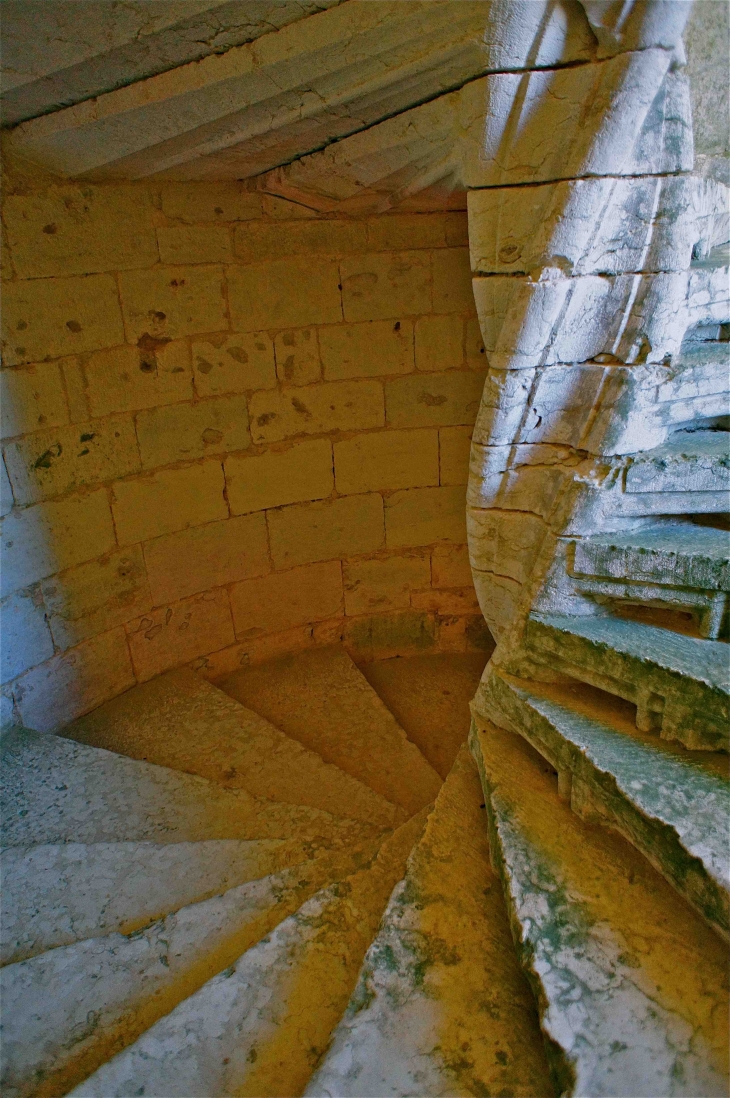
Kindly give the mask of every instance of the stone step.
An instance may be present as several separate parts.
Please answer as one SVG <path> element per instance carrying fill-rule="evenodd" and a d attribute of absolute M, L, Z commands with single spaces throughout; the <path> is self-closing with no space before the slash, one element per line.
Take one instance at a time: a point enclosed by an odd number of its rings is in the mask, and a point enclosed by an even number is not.
<path fill-rule="evenodd" d="M 277 873 L 310 857 L 308 845 L 297 840 L 266 840 L 240 841 L 228 839 L 188 843 L 68 843 L 8 848 L 0 852 L 0 887 L 3 899 L 0 926 L 0 965 L 19 961 L 56 947 L 89 938 L 114 933 L 129 934 L 171 912 L 247 882 Z"/>
<path fill-rule="evenodd" d="M 603 822 L 631 841 L 710 923 L 726 936 L 730 935 L 730 867 L 728 863 L 727 835 L 730 822 L 730 784 L 726 776 L 703 764 L 704 752 L 698 757 L 667 749 L 664 745 L 629 728 L 626 717 L 601 705 L 575 705 L 575 693 L 558 686 L 525 682 L 494 672 L 478 695 L 477 706 L 489 712 L 490 716 L 521 734 L 557 771 L 560 794 L 580 816 L 593 822 Z"/>
<path fill-rule="evenodd" d="M 467 739 L 470 721 L 469 703 L 479 683 L 488 653 L 474 653 L 444 653 L 399 657 L 370 662 L 361 667 L 362 673 L 393 714 L 410 739 L 444 780 L 450 772 L 460 747 Z"/>
<path fill-rule="evenodd" d="M 727 594 L 730 590 L 730 531 L 686 523 L 662 523 L 631 532 L 601 534 L 573 541 L 571 574 L 578 590 L 590 595 L 651 604 L 666 604 L 699 612 L 700 630 L 703 637 L 718 639 L 727 606 Z"/>
<path fill-rule="evenodd" d="M 574 617 L 551 615 L 532 615 L 528 621 L 525 634 L 526 645 L 535 657 L 552 668 L 626 699 L 637 706 L 636 725 L 643 730 L 658 730 L 663 738 L 678 741 L 690 749 L 727 750 L 730 725 L 728 698 L 730 691 L 730 648 L 722 642 L 686 636 L 652 625 L 609 617 Z"/>
<path fill-rule="evenodd" d="M 620 837 L 582 822 L 558 797 L 557 781 L 547 765 L 519 735 L 486 724 L 471 734 L 471 745 L 481 771 L 489 813 L 492 857 L 503 884 L 518 954 L 537 998 L 546 1045 L 562 1095 L 599 1096 L 719 1096 L 728 1093 L 728 986 L 725 944 L 631 845 Z"/>
<path fill-rule="evenodd" d="M 130 935 L 112 934 L 56 948 L 0 970 L 0 986 L 4 1007 L 2 1093 L 10 1098 L 26 1098 L 64 1094 L 124 1048 L 244 953 L 307 900 L 312 894 L 370 861 L 378 847 L 372 841 L 358 848 L 330 854 L 181 909 Z M 174 1094 L 178 1091 L 162 1088 L 156 1094 Z"/>
<path fill-rule="evenodd" d="M 372 865 L 317 893 L 257 945 L 212 979 L 71 1093 L 78 1096 L 153 1095 L 300 1095 L 350 997 L 363 958 L 393 887 L 403 873 L 408 853 L 419 837 L 425 821 L 426 809 L 387 838 Z"/>
<path fill-rule="evenodd" d="M 730 509 L 730 434 L 725 431 L 679 431 L 661 446 L 632 455 L 622 481 L 609 489 L 607 502 L 608 510 L 616 510 L 625 516 L 664 515 L 725 512 Z"/>
<path fill-rule="evenodd" d="M 166 843 L 220 839 L 288 839 L 293 835 L 315 847 L 355 843 L 375 829 L 351 820 L 341 820 L 314 808 L 265 802 L 241 790 L 227 790 L 204 779 L 81 744 L 58 735 L 17 728 L 3 735 L 0 772 L 4 846 L 26 846 L 67 842 L 90 843 L 124 841 Z"/>
<path fill-rule="evenodd" d="M 191 671 L 185 669 L 168 672 L 130 690 L 66 727 L 63 734 L 77 741 L 209 779 L 229 788 L 239 788 L 271 801 L 307 805 L 336 815 L 371 822 L 385 828 L 403 821 L 405 815 L 372 790 L 337 767 L 323 762 L 321 757 Z"/>
<path fill-rule="evenodd" d="M 311 1096 L 336 1095 L 340 1098 L 384 1098 L 388 1096 L 498 1095 L 543 1096 L 554 1094 L 533 999 L 525 983 L 516 957 L 500 884 L 490 865 L 486 817 L 478 772 L 464 745 L 436 801 L 422 838 L 409 858 L 406 876 L 394 889 L 377 935 L 367 953 L 354 994 L 329 1049 L 304 1093 Z"/>
<path fill-rule="evenodd" d="M 730 487 L 730 434 L 725 431 L 695 431 L 691 432 L 679 432 L 670 438 L 663 446 L 635 455 L 625 477 L 625 491 L 632 494 L 666 492 L 696 492 L 727 491 Z"/>
<path fill-rule="evenodd" d="M 221 683 L 221 688 L 241 703 L 253 709 L 327 762 L 337 766 L 410 814 L 414 813 L 435 799 L 441 784 L 440 776 L 426 760 L 343 649 L 333 647 L 307 651 L 235 673 Z"/>

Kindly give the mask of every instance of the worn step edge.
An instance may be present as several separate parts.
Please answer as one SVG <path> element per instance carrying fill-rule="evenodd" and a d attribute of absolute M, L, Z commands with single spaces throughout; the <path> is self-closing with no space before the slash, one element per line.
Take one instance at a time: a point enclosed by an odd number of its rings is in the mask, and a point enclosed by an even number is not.
<path fill-rule="evenodd" d="M 501 886 L 490 865 L 487 824 L 478 772 L 467 746 L 463 745 L 436 801 L 421 838 L 409 856 L 404 877 L 393 890 L 377 934 L 366 953 L 355 990 L 328 1049 L 303 1094 L 313 1096 L 336 1095 L 340 1098 L 398 1098 L 403 1095 L 438 1098 L 446 1094 L 506 1094 L 543 1098 L 554 1093 L 532 996 L 515 955 Z"/>
<path fill-rule="evenodd" d="M 149 843 L 47 844 L 31 847 L 12 847 L 0 850 L 0 886 L 2 894 L 2 917 L 0 921 L 0 965 L 21 961 L 53 948 L 114 932 L 127 935 L 176 910 L 251 881 L 283 871 L 287 867 L 307 860 L 312 854 L 307 845 L 295 840 L 213 840 L 164 844 Z"/>
<path fill-rule="evenodd" d="M 186 668 L 164 673 L 119 695 L 65 728 L 62 733 L 73 740 L 205 778 L 230 789 L 241 788 L 255 796 L 277 802 L 303 805 L 342 816 L 391 828 L 404 820 L 405 814 L 382 796 L 276 727 L 262 716 Z"/>
<path fill-rule="evenodd" d="M 295 834 L 300 841 L 328 845 L 360 841 L 368 827 L 376 835 L 381 829 L 315 809 L 262 800 L 242 790 L 227 790 L 204 778 L 132 759 L 101 748 L 90 747 L 57 735 L 17 728 L 3 737 L 0 773 L 5 846 L 24 846 L 65 842 L 152 841 L 158 843 L 226 839 L 287 839 Z"/>
<path fill-rule="evenodd" d="M 2 1089 L 7 1098 L 55 1098 L 83 1080 L 205 984 L 216 973 L 224 970 L 319 889 L 348 875 L 361 864 L 369 864 L 379 846 L 371 840 L 356 849 L 333 854 L 227 891 L 223 894 L 183 908 L 130 935 L 113 934 L 57 948 L 0 970 L 0 982 L 5 1016 L 3 1038 Z"/>
<path fill-rule="evenodd" d="M 515 752 L 522 739 L 487 722 L 472 722 L 469 745 L 479 768 L 487 806 L 492 861 L 503 884 L 516 950 L 537 1001 L 548 1055 L 562 1098 L 589 1095 L 594 1098 L 647 1096 L 720 1098 L 727 1094 L 728 1073 L 715 1062 L 727 1051 L 727 1024 L 716 1025 L 726 1046 L 720 1052 L 689 1027 L 686 1018 L 661 1003 L 662 991 L 632 955 L 624 956 L 625 943 L 605 918 L 595 921 L 591 911 L 563 879 L 562 868 L 546 857 L 521 823 L 515 797 L 529 796 L 557 807 L 554 833 L 564 836 L 575 830 L 572 847 L 596 846 L 596 839 L 581 821 L 562 818 L 556 790 L 553 801 L 547 789 L 527 791 L 518 776 L 521 768 L 519 755 L 510 758 L 509 773 L 520 792 L 502 794 L 499 779 L 490 775 L 489 738 L 500 737 Z M 727 999 L 727 967 L 722 952 L 707 962 L 711 971 L 721 976 L 725 986 L 721 992 L 723 1009 Z M 602 882 L 604 894 L 622 896 L 612 869 Z M 631 901 L 621 899 L 626 919 Z M 703 996 L 711 996 L 711 989 L 701 982 Z M 590 856 L 594 865 L 604 844 Z M 535 766 L 532 760 L 522 759 L 522 766 Z"/>
<path fill-rule="evenodd" d="M 558 772 L 560 794 L 581 818 L 613 827 L 631 842 L 724 938 L 730 938 L 730 870 L 726 837 L 730 816 L 730 784 L 689 760 L 667 753 L 530 690 L 528 683 L 493 672 L 479 693 L 479 707 L 495 722 L 523 736 Z"/>
<path fill-rule="evenodd" d="M 406 857 L 426 821 L 427 807 L 388 837 L 370 865 L 313 895 L 273 931 L 184 1001 L 136 1041 L 70 1093 L 75 1096 L 147 1094 L 198 1095 L 300 1093 L 312 1071 L 312 1063 L 347 1004 L 363 956 L 394 882 L 403 874 Z"/>

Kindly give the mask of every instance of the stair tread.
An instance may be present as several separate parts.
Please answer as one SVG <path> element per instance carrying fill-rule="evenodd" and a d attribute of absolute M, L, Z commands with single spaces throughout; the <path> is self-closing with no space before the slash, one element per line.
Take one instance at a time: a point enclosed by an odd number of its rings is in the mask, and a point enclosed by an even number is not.
<path fill-rule="evenodd" d="M 466 740 L 470 724 L 469 701 L 477 687 L 486 661 L 486 653 L 438 653 L 373 661 L 361 667 L 362 673 L 402 726 L 411 742 L 415 744 L 442 779 L 447 779 L 460 747 Z"/>
<path fill-rule="evenodd" d="M 441 783 L 439 776 L 416 747 L 342 648 L 310 650 L 256 667 L 236 672 L 220 684 L 222 690 L 261 714 L 286 733 L 380 794 L 409 813 L 416 812 L 435 798 Z"/>
<path fill-rule="evenodd" d="M 501 674 L 493 678 L 491 699 L 539 752 L 542 747 L 553 765 L 572 771 L 575 780 L 586 781 L 602 807 L 610 813 L 610 821 L 683 891 L 690 890 L 692 901 L 705 908 L 704 914 L 727 934 L 730 875 L 727 853 L 727 827 L 730 822 L 730 782 L 723 776 L 686 753 L 670 752 L 648 741 L 576 709 L 569 694 L 554 686 L 545 688 Z M 696 875 L 712 879 L 701 888 Z M 525 705 L 510 705 L 510 693 Z"/>
<path fill-rule="evenodd" d="M 462 747 L 438 797 L 421 839 L 409 857 L 406 875 L 393 892 L 378 933 L 366 955 L 357 986 L 328 1051 L 305 1091 L 309 1095 L 337 1094 L 340 1098 L 381 1098 L 406 1095 L 500 1094 L 545 1096 L 553 1093 L 534 1001 L 524 981 L 514 949 L 500 884 L 490 865 L 487 828 L 478 773 L 466 746 Z"/>
<path fill-rule="evenodd" d="M 664 444 L 656 448 L 633 455 L 633 461 L 626 471 L 625 480 L 625 490 L 629 493 L 684 492 L 721 490 L 727 484 L 730 473 L 730 433 L 723 431 L 681 431 L 674 435 Z"/>
<path fill-rule="evenodd" d="M 295 840 L 224 840 L 160 844 L 150 843 L 68 843 L 9 848 L 0 852 L 0 883 L 3 899 L 0 950 L 0 964 L 12 963 L 62 945 L 111 933 L 128 934 L 173 911 L 250 881 L 279 872 L 287 866 L 306 861 L 311 854 L 306 844 Z"/>
<path fill-rule="evenodd" d="M 567 1093 L 598 1095 L 723 1095 L 727 1093 L 728 999 L 725 945 L 636 850 L 619 837 L 584 823 L 558 799 L 556 783 L 542 759 L 517 735 L 489 725 L 471 737 L 488 797 L 493 858 L 499 867 L 522 962 L 535 991 L 561 1083 Z"/>
<path fill-rule="evenodd" d="M 604 546 L 608 548 L 634 548 L 680 556 L 687 554 L 696 555 L 723 562 L 730 560 L 730 531 L 683 522 L 660 524 L 631 531 L 600 533 L 581 539 L 577 544 L 581 546 Z"/>
<path fill-rule="evenodd" d="M 44 1094 L 64 1093 L 128 1045 L 261 939 L 319 889 L 349 873 L 371 858 L 378 846 L 371 841 L 362 848 L 333 853 L 185 907 L 131 935 L 113 934 L 56 948 L 0 970 L 5 1017 L 3 1036 L 2 1091 L 17 1098 L 32 1098 L 41 1087 Z M 171 1094 L 165 1087 L 156 1093 Z"/>
<path fill-rule="evenodd" d="M 387 838 L 374 863 L 335 885 L 321 890 L 224 971 L 211 979 L 135 1042 L 70 1093 L 74 1095 L 113 1097 L 133 1093 L 164 1094 L 300 1094 L 311 1073 L 313 1062 L 326 1045 L 330 1032 L 347 1004 L 362 959 L 393 886 L 403 873 L 407 855 L 423 827 L 425 810 Z"/>
<path fill-rule="evenodd" d="M 268 839 L 296 837 L 313 843 L 350 842 L 364 837 L 368 829 L 363 823 L 339 819 L 316 809 L 263 801 L 242 790 L 227 790 L 205 779 L 81 744 L 59 735 L 20 729 L 6 733 L 2 740 L 2 765 L 4 842 L 8 847 L 65 842 L 153 841 L 160 843 L 217 839 Z"/>
<path fill-rule="evenodd" d="M 722 693 L 730 693 L 730 648 L 723 642 L 696 638 L 644 623 L 610 617 L 588 616 L 570 616 L 531 614 L 530 619 L 558 632 L 581 637 L 594 644 L 607 647 L 646 664 L 652 664 L 668 672 L 690 678 Z"/>
<path fill-rule="evenodd" d="M 258 797 L 290 804 L 300 804 L 390 828 L 404 816 L 366 785 L 319 757 L 256 713 L 189 670 L 183 669 L 165 673 L 118 696 L 63 730 L 66 737 L 187 773 L 193 773 L 229 788 L 241 788 Z"/>

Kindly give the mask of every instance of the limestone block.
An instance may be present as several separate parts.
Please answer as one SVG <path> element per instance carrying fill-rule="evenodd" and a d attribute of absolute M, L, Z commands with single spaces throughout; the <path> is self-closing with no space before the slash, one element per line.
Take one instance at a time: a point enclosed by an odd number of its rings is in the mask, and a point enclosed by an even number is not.
<path fill-rule="evenodd" d="M 470 318 L 466 320 L 465 341 L 465 350 L 466 362 L 469 367 L 475 369 L 485 369 L 487 365 L 486 351 L 479 321 L 475 318 Z"/>
<path fill-rule="evenodd" d="M 132 411 L 192 398 L 191 374 L 188 349 L 185 341 L 177 340 L 148 346 L 142 340 L 142 346 L 136 347 L 125 345 L 94 353 L 83 360 L 86 388 L 91 415 L 102 416 L 115 412 Z"/>
<path fill-rule="evenodd" d="M 148 267 L 159 261 L 150 195 L 146 189 L 127 185 L 98 187 L 70 185 L 50 188 L 41 194 L 8 194 L 4 201 L 3 216 L 16 273 L 19 278 L 55 277 Z"/>
<path fill-rule="evenodd" d="M 341 566 L 339 560 L 307 565 L 281 573 L 273 573 L 260 579 L 238 583 L 231 588 L 231 604 L 236 635 L 240 638 L 249 639 L 264 633 L 273 633 L 340 615 L 342 611 L 342 583 Z"/>
<path fill-rule="evenodd" d="M 7 369 L 0 371 L 0 401 L 1 435 L 3 439 L 50 427 L 59 427 L 68 423 L 69 419 L 60 367 L 57 363 L 34 365 L 24 369 Z"/>
<path fill-rule="evenodd" d="M 125 476 L 139 471 L 140 463 L 132 418 L 128 416 L 115 416 L 82 424 L 38 432 L 5 446 L 5 460 L 16 500 L 22 504 L 31 504 L 76 489 Z"/>
<path fill-rule="evenodd" d="M 346 620 L 343 641 L 348 650 L 363 660 L 384 659 L 427 651 L 432 651 L 436 642 L 436 625 L 433 615 L 409 609 L 388 613 L 384 612 L 365 617 Z"/>
<path fill-rule="evenodd" d="M 98 559 L 81 564 L 42 581 L 41 586 L 52 636 L 57 647 L 64 650 L 133 618 L 148 610 L 152 604 L 141 546 L 134 546 L 123 550 L 106 554 Z"/>
<path fill-rule="evenodd" d="M 311 219 L 319 217 L 317 210 L 310 208 L 295 201 L 291 201 L 275 194 L 264 193 L 260 197 L 263 215 L 278 220 Z"/>
<path fill-rule="evenodd" d="M 0 696 L 0 730 L 5 731 L 15 726 L 16 723 L 13 700 L 11 695 L 3 692 Z"/>
<path fill-rule="evenodd" d="M 237 182 L 211 182 L 201 183 L 189 182 L 185 183 L 165 183 L 161 190 L 162 211 L 169 217 L 190 224 L 205 222 L 225 222 L 247 220 L 261 216 L 261 195 L 245 190 L 245 185 Z"/>
<path fill-rule="evenodd" d="M 0 682 L 4 683 L 16 677 L 30 668 L 50 658 L 54 652 L 53 640 L 45 619 L 43 599 L 39 588 L 32 588 L 9 596 L 0 602 L 0 631 L 2 635 L 2 647 L 0 651 Z"/>
<path fill-rule="evenodd" d="M 545 523 L 536 515 L 492 509 L 485 510 L 468 506 L 466 517 L 469 540 L 470 559 L 475 570 L 492 572 L 523 583 L 527 579 L 547 529 Z"/>
<path fill-rule="evenodd" d="M 190 527 L 229 517 L 224 495 L 224 477 L 220 461 L 213 460 L 177 469 L 165 470 L 118 482 L 112 488 L 112 508 L 119 544 L 124 546 Z M 96 556 L 105 550 L 89 555 Z"/>
<path fill-rule="evenodd" d="M 472 291 L 469 248 L 450 248 L 432 252 L 433 272 L 433 309 L 435 313 L 465 312 L 474 314 L 474 299 Z"/>
<path fill-rule="evenodd" d="M 551 443 L 577 446 L 591 417 L 592 410 L 600 391 L 606 369 L 601 366 L 553 366 L 540 371 L 536 379 L 528 411 L 519 436 L 520 440 L 527 443 Z"/>
<path fill-rule="evenodd" d="M 23 726 L 43 732 L 55 732 L 77 717 L 87 712 L 134 685 L 135 681 L 126 640 L 123 629 L 115 629 L 93 638 L 62 655 L 58 655 L 26 673 L 15 684 L 14 695 Z"/>
<path fill-rule="evenodd" d="M 650 177 L 634 179 L 608 178 L 551 182 L 528 188 L 488 188 L 469 192 L 471 266 L 475 273 L 527 273 L 546 266 L 558 266 L 558 258 L 568 273 L 582 274 L 677 270 L 688 267 L 697 238 L 697 179 L 678 177 Z"/>
<path fill-rule="evenodd" d="M 682 33 L 692 6 L 687 0 L 657 3 L 650 5 L 633 5 L 629 11 L 618 11 L 598 0 L 580 0 L 589 23 L 599 43 L 598 57 L 610 56 L 622 50 L 645 49 L 651 46 L 659 46 L 671 50 L 681 44 Z"/>
<path fill-rule="evenodd" d="M 80 496 L 76 496 L 60 501 L 50 501 L 25 509 L 14 509 L 2 522 L 2 541 L 3 567 L 0 573 L 2 594 L 9 593 L 54 573 L 100 556 L 115 548 L 114 528 L 106 491 L 98 490 Z"/>
<path fill-rule="evenodd" d="M 319 331 L 319 345 L 325 380 L 332 381 L 358 377 L 381 376 L 403 374 L 413 371 L 413 322 L 387 320 L 322 327 Z"/>
<path fill-rule="evenodd" d="M 469 463 L 472 429 L 471 425 L 454 427 L 441 428 L 439 432 L 440 479 L 441 485 L 459 485 L 467 483 L 469 475 Z"/>
<path fill-rule="evenodd" d="M 317 329 L 304 329 L 279 332 L 276 336 L 274 342 L 277 375 L 280 381 L 295 385 L 305 385 L 317 382 L 321 379 L 321 368 Z"/>
<path fill-rule="evenodd" d="M 439 447 L 438 432 L 434 430 L 404 430 L 363 434 L 334 444 L 335 485 L 339 495 L 380 490 L 432 486 L 439 483 Z"/>
<path fill-rule="evenodd" d="M 432 579 L 433 588 L 452 588 L 467 587 L 472 581 L 471 571 L 467 546 L 442 545 L 434 548 L 431 555 Z"/>
<path fill-rule="evenodd" d="M 12 494 L 12 490 L 5 466 L 4 460 L 0 457 L 0 517 L 5 517 L 12 510 L 14 503 Z"/>
<path fill-rule="evenodd" d="M 473 424 L 479 409 L 485 375 L 472 371 L 448 371 L 425 376 L 414 376 L 386 381 L 385 388 L 386 409 L 388 426 L 393 427 L 447 426 Z"/>
<path fill-rule="evenodd" d="M 285 450 L 267 452 L 257 456 L 231 455 L 224 460 L 228 502 L 233 514 L 240 514 L 323 498 L 330 495 L 334 486 L 332 448 L 329 440 L 321 439 L 294 445 Z"/>
<path fill-rule="evenodd" d="M 389 548 L 422 546 L 445 541 L 461 544 L 466 542 L 465 511 L 465 492 L 463 486 L 453 487 L 419 488 L 396 492 L 387 499 L 385 505 L 386 539 Z"/>
<path fill-rule="evenodd" d="M 327 383 L 297 388 L 294 392 L 287 390 L 253 393 L 249 403 L 252 436 L 255 443 L 277 441 L 301 434 L 312 434 L 338 430 L 363 430 L 385 426 L 382 386 L 376 381 L 364 380 Z"/>
<path fill-rule="evenodd" d="M 337 261 L 327 258 L 294 258 L 240 267 L 233 266 L 227 267 L 227 277 L 232 327 L 239 331 L 259 331 L 268 329 L 305 327 L 312 324 L 338 323 L 342 318 Z M 208 330 L 225 327 L 224 323 L 215 326 L 207 325 Z"/>
<path fill-rule="evenodd" d="M 442 615 L 453 615 L 458 616 L 473 615 L 479 612 L 479 606 L 472 582 L 463 590 L 433 590 L 414 592 L 411 602 L 414 608 Z"/>
<path fill-rule="evenodd" d="M 511 442 L 519 433 L 535 376 L 536 370 L 498 370 L 491 367 L 484 383 L 482 399 L 474 428 L 473 440 L 485 444 L 499 445 Z"/>
<path fill-rule="evenodd" d="M 221 266 L 155 268 L 142 272 L 122 272 L 119 281 L 123 315 L 128 342 L 136 342 L 145 335 L 156 339 L 175 339 L 200 332 L 224 330 L 228 327 L 225 305 L 223 275 Z M 123 342 L 119 339 L 106 344 Z"/>
<path fill-rule="evenodd" d="M 431 269 L 430 254 L 416 251 L 397 253 L 378 253 L 367 255 L 345 257 L 341 263 L 343 309 L 346 321 L 394 318 L 405 315 L 431 312 Z"/>
<path fill-rule="evenodd" d="M 81 362 L 84 356 L 78 357 L 74 356 L 63 359 L 59 362 L 62 372 L 65 386 L 70 422 L 79 423 L 87 421 L 92 415 L 86 390 L 86 384 Z"/>
<path fill-rule="evenodd" d="M 91 351 L 123 342 L 124 337 L 116 283 L 110 274 L 100 274 L 83 277 L 33 280 L 6 284 L 3 293 L 3 359 L 5 365 L 15 365 Z"/>
<path fill-rule="evenodd" d="M 473 568 L 473 581 L 481 609 L 490 631 L 497 641 L 514 620 L 519 610 L 522 586 L 518 581 L 495 573 Z"/>
<path fill-rule="evenodd" d="M 207 454 L 245 449 L 251 444 L 246 398 L 242 395 L 229 395 L 211 398 L 193 403 L 176 404 L 143 410 L 136 416 L 137 434 L 143 468 L 152 468 L 178 461 L 199 458 Z"/>
<path fill-rule="evenodd" d="M 462 317 L 458 315 L 420 317 L 415 326 L 415 362 L 417 370 L 428 371 L 441 371 L 462 366 L 464 362 L 464 323 Z"/>
<path fill-rule="evenodd" d="M 295 505 L 268 513 L 268 519 L 272 560 L 277 569 L 289 568 L 298 565 L 375 552 L 383 546 L 384 535 L 383 500 L 377 493 L 339 498 L 331 501 Z"/>
<path fill-rule="evenodd" d="M 144 544 L 144 553 L 151 593 L 155 604 L 182 599 L 190 595 L 256 576 L 262 576 L 270 570 L 266 525 L 264 514 L 256 514 L 212 523 L 160 537 Z"/>
<path fill-rule="evenodd" d="M 343 572 L 346 614 L 350 616 L 376 613 L 409 607 L 411 603 L 411 591 L 429 587 L 431 578 L 429 557 L 413 556 L 392 556 L 381 560 L 377 559 L 343 563 Z"/>
<path fill-rule="evenodd" d="M 156 230 L 161 262 L 166 264 L 229 263 L 233 256 L 231 237 L 228 227 L 211 225 L 162 226 Z"/>
<path fill-rule="evenodd" d="M 162 607 L 128 623 L 125 627 L 137 681 L 145 681 L 172 667 L 185 663 L 204 653 L 213 652 L 232 644 L 235 640 L 227 590 L 219 590 L 202 594 Z"/>
<path fill-rule="evenodd" d="M 535 513 L 547 519 L 561 489 L 573 479 L 576 466 L 580 464 L 580 456 L 568 447 L 524 444 L 517 446 L 487 447 L 474 443 L 471 450 L 470 479 L 466 500 L 470 505 L 479 508 L 497 507 Z"/>
<path fill-rule="evenodd" d="M 466 243 L 466 241 L 446 239 L 453 223 L 450 214 L 437 213 L 389 213 L 380 217 L 370 218 L 367 222 L 368 244 L 371 251 L 399 251 L 404 249 L 427 248 L 439 248 L 451 243 Z"/>
<path fill-rule="evenodd" d="M 364 222 L 340 220 L 293 220 L 284 225 L 279 222 L 251 221 L 237 227 L 234 234 L 235 255 L 246 263 L 253 263 L 279 259 L 284 256 L 309 256 L 321 254 L 344 255 L 367 250 L 367 228 Z"/>
<path fill-rule="evenodd" d="M 273 343 L 267 332 L 227 335 L 223 334 L 192 342 L 192 357 L 196 391 L 200 397 L 269 388 L 276 386 L 276 374 Z"/>
<path fill-rule="evenodd" d="M 447 246 L 454 247 L 468 247 L 469 243 L 469 238 L 468 215 L 466 208 L 445 213 L 445 218 L 446 240 Z"/>

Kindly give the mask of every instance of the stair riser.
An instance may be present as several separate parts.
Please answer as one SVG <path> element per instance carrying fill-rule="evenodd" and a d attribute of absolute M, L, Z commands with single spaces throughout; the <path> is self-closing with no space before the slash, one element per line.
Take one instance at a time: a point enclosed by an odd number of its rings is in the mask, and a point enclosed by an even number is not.
<path fill-rule="evenodd" d="M 639 548 L 606 546 L 577 541 L 575 545 L 572 573 L 576 578 L 601 577 L 696 589 L 700 591 L 730 591 L 730 565 L 727 561 L 655 551 Z"/>
<path fill-rule="evenodd" d="M 518 696 L 502 678 L 492 675 L 479 700 L 495 723 L 519 732 L 558 773 L 561 797 L 569 802 L 574 812 L 588 822 L 599 824 L 617 831 L 632 843 L 722 937 L 730 939 L 730 897 L 723 884 L 712 877 L 700 860 L 683 848 L 675 831 L 659 820 L 646 816 L 624 796 L 611 774 L 600 770 L 572 744 L 566 741 L 549 721 Z"/>
<path fill-rule="evenodd" d="M 698 621 L 698 631 L 703 638 L 717 640 L 727 611 L 728 597 L 725 592 L 703 592 L 640 582 L 605 578 L 588 578 L 580 576 L 574 578 L 575 590 L 583 595 L 596 600 L 613 600 L 629 604 L 689 611 L 696 614 Z"/>
<path fill-rule="evenodd" d="M 589 639 L 556 632 L 534 620 L 528 622 L 525 636 L 527 647 L 535 658 L 557 671 L 617 695 L 637 706 L 637 726 L 645 730 L 658 730 L 664 739 L 678 741 L 691 750 L 727 750 L 730 715 L 727 695 L 703 683 L 670 672 L 644 661 L 638 668 L 637 661 L 604 645 L 593 644 Z"/>

